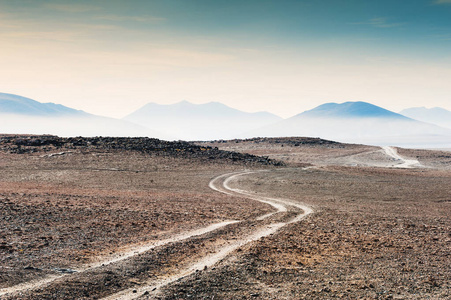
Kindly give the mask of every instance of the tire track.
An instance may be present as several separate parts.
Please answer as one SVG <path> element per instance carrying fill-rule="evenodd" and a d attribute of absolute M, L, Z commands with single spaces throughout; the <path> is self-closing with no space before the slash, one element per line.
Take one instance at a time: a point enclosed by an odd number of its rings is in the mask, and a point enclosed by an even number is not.
<path fill-rule="evenodd" d="M 117 253 L 113 256 L 106 257 L 106 258 L 94 263 L 76 268 L 72 269 L 76 272 L 73 274 L 78 274 L 128 259 L 153 249 L 157 247 L 166 245 L 172 243 L 179 242 L 194 237 L 209 233 L 225 226 L 239 222 L 240 221 L 228 221 L 224 222 L 213 224 L 206 227 L 197 229 L 176 235 L 170 238 L 135 247 L 131 247 L 126 251 Z M 43 287 L 61 278 L 67 277 L 69 278 L 72 274 L 63 274 L 59 275 L 48 275 L 43 278 L 22 283 L 6 288 L 0 289 L 0 296 L 12 296 L 20 292 L 30 291 L 39 288 Z"/>
<path fill-rule="evenodd" d="M 210 181 L 209 187 L 214 190 L 228 195 L 239 196 L 258 201 L 268 204 L 274 207 L 277 211 L 272 213 L 261 216 L 257 219 L 263 220 L 277 213 L 288 211 L 288 207 L 294 207 L 300 210 L 296 216 L 287 222 L 280 222 L 262 226 L 246 237 L 232 242 L 215 253 L 202 258 L 173 276 L 153 282 L 148 285 L 137 288 L 128 289 L 104 298 L 102 300 L 128 300 L 138 298 L 144 294 L 148 296 L 156 295 L 160 292 L 160 288 L 179 280 L 205 268 L 209 268 L 223 259 L 233 251 L 246 244 L 277 232 L 281 228 L 292 223 L 298 222 L 314 211 L 306 205 L 294 202 L 288 199 L 266 197 L 253 194 L 247 191 L 230 187 L 230 182 L 238 177 L 266 171 L 245 171 L 241 172 L 230 173 L 219 176 Z"/>
<path fill-rule="evenodd" d="M 230 183 L 237 178 L 262 171 L 245 171 L 225 174 L 212 179 L 209 184 L 212 189 L 228 195 L 250 199 L 271 205 L 276 211 L 258 217 L 254 219 L 259 225 L 252 227 L 247 227 L 246 222 L 234 221 L 227 221 L 179 234 L 163 240 L 142 245 L 130 247 L 125 251 L 104 257 L 97 262 L 75 268 L 76 273 L 70 274 L 49 275 L 40 279 L 22 283 L 11 287 L 0 289 L 0 296 L 13 297 L 31 293 L 38 288 L 43 289 L 55 283 L 60 284 L 75 279 L 75 276 L 83 276 L 84 272 L 96 270 L 109 265 L 125 261 L 158 247 L 162 246 L 171 247 L 170 243 L 182 242 L 208 234 L 232 224 L 237 224 L 247 231 L 252 228 L 252 232 L 240 237 L 220 236 L 227 242 L 214 252 L 204 256 L 183 267 L 171 276 L 150 281 L 143 286 L 127 289 L 103 299 L 135 299 L 144 293 L 151 294 L 158 293 L 160 288 L 192 274 L 198 270 L 210 267 L 228 256 L 231 252 L 248 243 L 277 232 L 281 228 L 293 222 L 297 222 L 312 212 L 309 207 L 286 199 L 272 198 L 259 196 L 243 190 L 230 187 Z M 275 221 L 268 218 L 276 214 L 292 211 L 294 207 L 297 215 L 286 222 Z"/>
<path fill-rule="evenodd" d="M 391 167 L 400 168 L 407 168 L 422 167 L 421 163 L 417 160 L 410 159 L 406 159 L 398 154 L 396 148 L 389 146 L 385 146 L 381 148 L 385 153 L 387 155 L 393 158 L 397 161 L 401 163 L 400 164 L 394 165 Z"/>

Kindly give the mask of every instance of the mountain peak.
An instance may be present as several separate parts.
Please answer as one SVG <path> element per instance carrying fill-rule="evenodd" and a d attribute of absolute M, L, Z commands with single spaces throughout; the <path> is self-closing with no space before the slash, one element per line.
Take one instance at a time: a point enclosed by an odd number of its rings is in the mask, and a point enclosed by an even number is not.
<path fill-rule="evenodd" d="M 367 102 L 359 101 L 355 102 L 333 103 L 326 103 L 319 106 L 311 110 L 302 113 L 297 116 L 309 117 L 346 118 L 385 118 L 408 119 L 406 117 Z"/>
<path fill-rule="evenodd" d="M 180 139 L 193 140 L 203 140 L 227 138 L 233 138 L 242 133 L 265 125 L 274 123 L 282 119 L 278 116 L 268 113 L 248 113 L 230 107 L 219 102 L 210 102 L 202 104 L 194 104 L 185 100 L 171 105 L 148 104 L 127 116 L 123 119 L 151 128 L 163 128 L 172 135 Z"/>
<path fill-rule="evenodd" d="M 179 102 L 174 105 L 196 105 L 186 100 L 183 100 Z"/>

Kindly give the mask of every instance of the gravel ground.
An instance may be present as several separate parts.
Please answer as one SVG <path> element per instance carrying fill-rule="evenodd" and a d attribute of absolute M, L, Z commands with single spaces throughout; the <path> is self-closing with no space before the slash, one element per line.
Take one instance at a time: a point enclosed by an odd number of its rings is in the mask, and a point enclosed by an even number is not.
<path fill-rule="evenodd" d="M 239 177 L 230 186 L 262 195 L 290 199 L 308 204 L 316 211 L 305 220 L 286 226 L 274 234 L 242 246 L 216 265 L 181 279 L 162 288 L 158 296 L 135 295 L 145 299 L 451 299 L 451 208 L 451 180 L 449 152 L 397 149 L 400 155 L 419 160 L 427 168 L 409 169 L 381 168 L 394 164 L 378 147 L 343 144 L 311 138 L 260 139 L 191 143 L 179 142 L 173 143 L 150 139 L 79 138 L 65 139 L 49 136 L 8 136 L 0 137 L 0 288 L 51 275 L 56 276 L 93 263 L 137 245 L 149 243 L 170 237 L 175 234 L 229 220 L 243 221 L 204 235 L 162 246 L 118 263 L 66 276 L 35 290 L 13 295 L 7 299 L 97 299 L 122 290 L 140 286 L 172 276 L 193 262 L 250 233 L 264 221 L 255 221 L 256 217 L 274 211 L 270 206 L 245 198 L 220 194 L 208 188 L 208 182 L 217 175 L 247 169 L 263 169 L 269 171 Z M 290 217 L 286 213 L 274 219 Z"/>
<path fill-rule="evenodd" d="M 279 233 L 248 245 L 213 270 L 204 272 L 169 287 L 160 298 L 165 299 L 192 299 L 196 298 L 217 299 L 337 299 L 450 299 L 451 259 L 451 226 L 450 217 L 451 173 L 442 171 L 379 169 L 335 167 L 316 170 L 286 169 L 241 177 L 234 185 L 242 189 L 256 191 L 261 194 L 298 200 L 313 206 L 316 212 L 305 221 L 283 228 Z"/>
<path fill-rule="evenodd" d="M 421 163 L 427 167 L 434 168 L 451 170 L 451 151 L 430 150 L 416 149 L 408 149 L 398 148 L 398 153 L 406 157 L 416 159 Z"/>
<path fill-rule="evenodd" d="M 248 161 L 253 157 L 239 154 L 233 162 L 221 152 L 216 158 L 206 160 L 194 154 L 192 158 L 180 155 L 178 151 L 164 155 L 156 155 L 142 151 L 100 148 L 70 147 L 58 145 L 58 149 L 45 143 L 39 146 L 22 146 L 22 150 L 34 147 L 34 151 L 9 151 L 16 147 L 3 141 L 3 150 L 0 154 L 0 288 L 5 287 L 49 275 L 61 274 L 61 270 L 72 269 L 98 261 L 102 257 L 123 251 L 124 247 L 155 241 L 180 232 L 227 220 L 247 219 L 270 211 L 270 207 L 263 204 L 249 203 L 239 198 L 229 197 L 211 191 L 206 184 L 211 178 L 228 171 L 245 168 L 249 163 L 260 163 Z M 47 141 L 40 137 L 20 137 L 21 144 L 25 139 Z"/>
<path fill-rule="evenodd" d="M 390 160 L 384 155 L 379 147 L 353 144 L 346 144 L 315 138 L 293 137 L 289 138 L 258 138 L 242 140 L 216 141 L 202 143 L 201 145 L 212 147 L 227 151 L 232 151 L 262 156 L 284 162 L 291 166 L 296 166 L 300 167 L 308 165 L 335 165 L 362 166 L 380 164 L 384 165 L 388 164 Z"/>

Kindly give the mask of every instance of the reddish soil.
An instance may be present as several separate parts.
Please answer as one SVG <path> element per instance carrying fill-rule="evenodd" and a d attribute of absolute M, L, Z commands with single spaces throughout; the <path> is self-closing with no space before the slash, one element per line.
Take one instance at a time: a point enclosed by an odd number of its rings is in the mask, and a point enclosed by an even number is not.
<path fill-rule="evenodd" d="M 49 149 L 20 154 L 0 151 L 0 287 L 6 287 L 50 274 L 59 274 L 58 269 L 73 269 L 96 261 L 102 256 L 121 251 L 123 247 L 161 239 L 169 235 L 227 220 L 247 219 L 271 211 L 269 206 L 219 194 L 209 189 L 206 183 L 215 176 L 225 172 L 245 167 L 238 162 L 231 166 L 227 159 L 213 159 L 200 163 L 198 158 L 163 156 L 126 150 L 78 149 Z"/>
<path fill-rule="evenodd" d="M 256 191 L 260 194 L 295 199 L 314 206 L 316 212 L 306 220 L 283 228 L 279 233 L 248 245 L 213 270 L 202 272 L 175 285 L 168 287 L 165 291 L 163 299 L 179 298 L 184 299 L 210 297 L 221 299 L 332 299 L 336 298 L 351 299 L 450 299 L 451 259 L 450 253 L 451 239 L 450 205 L 451 201 L 451 174 L 439 171 L 367 169 L 336 167 L 316 170 L 284 169 L 244 177 L 234 185 L 242 189 Z"/>
<path fill-rule="evenodd" d="M 9 136 L 0 142 L 0 288 L 6 287 L 83 267 L 135 245 L 157 241 L 194 229 L 229 220 L 242 221 L 212 232 L 174 243 L 169 243 L 123 261 L 63 277 L 37 288 L 3 296 L 9 299 L 98 299 L 128 289 L 137 288 L 175 276 L 192 263 L 227 246 L 232 241 L 242 238 L 263 224 L 291 218 L 293 212 L 282 213 L 258 222 L 256 217 L 275 211 L 271 206 L 241 197 L 221 194 L 208 188 L 209 181 L 218 175 L 244 169 L 264 169 L 268 171 L 239 177 L 230 183 L 232 187 L 275 198 L 283 198 L 311 205 L 315 212 L 305 220 L 283 227 L 277 233 L 242 246 L 213 267 L 202 270 L 164 286 L 159 290 L 134 294 L 138 298 L 165 299 L 451 299 L 451 207 L 451 180 L 449 152 L 397 149 L 401 156 L 418 159 L 427 168 L 405 169 L 386 168 L 394 162 L 377 147 L 342 144 L 310 138 L 256 139 L 203 143 L 198 146 L 187 143 L 171 143 L 148 139 L 69 139 Z M 281 167 L 277 160 L 283 160 L 287 167 Z"/>

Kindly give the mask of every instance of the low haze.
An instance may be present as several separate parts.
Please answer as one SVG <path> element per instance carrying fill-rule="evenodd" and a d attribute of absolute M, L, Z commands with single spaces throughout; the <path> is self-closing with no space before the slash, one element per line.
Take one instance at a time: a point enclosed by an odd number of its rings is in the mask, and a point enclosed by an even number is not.
<path fill-rule="evenodd" d="M 442 108 L 435 107 L 435 108 L 416 107 L 417 108 L 409 108 L 402 111 L 400 113 L 408 117 L 425 122 L 436 124 L 440 126 L 445 127 L 451 129 L 451 111 L 446 110 Z"/>
<path fill-rule="evenodd" d="M 341 142 L 358 143 L 383 146 L 392 145 L 413 148 L 451 148 L 451 129 L 442 127 L 432 124 L 418 121 L 365 102 L 349 102 L 341 104 L 328 103 L 272 125 L 260 128 L 254 131 L 249 132 L 246 137 L 258 136 L 273 137 L 307 136 L 318 137 Z"/>
<path fill-rule="evenodd" d="M 212 103 L 197 105 L 185 101 L 172 105 L 161 105 L 150 103 L 133 113 L 123 119 L 150 128 L 158 129 L 177 139 L 190 140 L 200 140 L 231 139 L 236 138 L 246 132 L 257 129 L 264 126 L 270 125 L 282 120 L 281 118 L 266 112 L 252 113 L 245 113 L 226 106 L 220 103 Z"/>
<path fill-rule="evenodd" d="M 451 56 L 449 51 L 451 44 L 451 2 L 446 0 L 396 1 L 327 0 L 281 1 L 184 1 L 180 0 L 148 1 L 12 1 L 0 0 L 0 62 L 2 66 L 0 92 L 17 94 L 43 102 L 54 102 L 94 114 L 122 118 L 148 103 L 171 104 L 186 100 L 196 104 L 217 101 L 246 112 L 269 111 L 286 118 L 326 102 L 367 101 L 394 111 L 417 106 L 436 106 L 451 110 Z"/>
<path fill-rule="evenodd" d="M 87 137 L 104 136 L 146 136 L 164 139 L 173 139 L 168 135 L 162 134 L 144 127 L 131 123 L 125 121 L 121 121 L 113 118 L 93 116 L 82 116 L 78 117 L 74 116 L 56 117 L 43 117 L 16 115 L 0 115 L 0 125 L 2 133 L 11 134 L 46 134 L 57 135 L 63 137 L 83 136 Z"/>
<path fill-rule="evenodd" d="M 10 94 L 0 93 L 0 132 L 10 134 L 49 134 L 67 137 L 73 136 L 147 136 L 168 139 L 173 139 L 170 135 L 163 134 L 142 126 L 122 120 L 89 114 L 83 111 L 73 109 L 62 105 L 51 103 L 42 103 L 28 98 Z"/>
<path fill-rule="evenodd" d="M 367 102 L 326 103 L 286 119 L 281 118 L 268 112 L 247 113 L 217 102 L 212 102 L 205 104 L 195 104 L 185 101 L 169 105 L 149 103 L 122 119 L 118 119 L 95 115 L 54 103 L 41 103 L 32 99 L 11 94 L 0 93 L 0 129 L 2 133 L 43 134 L 55 134 L 61 136 L 142 136 L 171 140 L 188 140 L 193 141 L 261 137 L 287 137 L 296 136 L 319 137 L 335 141 L 385 146 L 390 145 L 414 148 L 451 148 L 451 128 L 439 121 L 449 120 L 449 111 L 437 108 L 432 110 L 421 108 L 404 110 L 402 115 Z M 429 120 L 410 114 L 411 110 L 426 112 Z"/>

